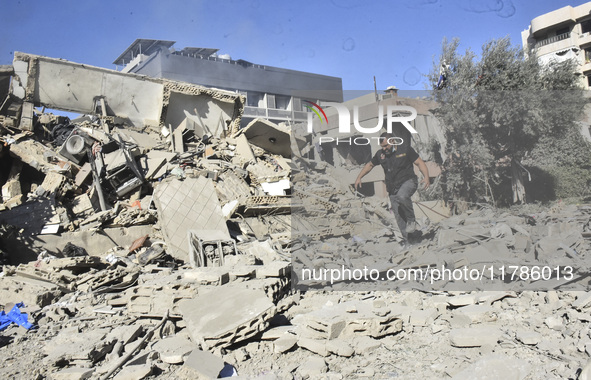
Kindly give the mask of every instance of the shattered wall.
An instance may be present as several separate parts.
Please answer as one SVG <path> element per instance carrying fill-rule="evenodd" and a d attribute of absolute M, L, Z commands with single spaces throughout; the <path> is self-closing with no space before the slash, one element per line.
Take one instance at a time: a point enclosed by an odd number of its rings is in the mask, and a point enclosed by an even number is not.
<path fill-rule="evenodd" d="M 204 123 L 219 123 L 225 127 L 231 129 L 239 125 L 243 102 L 242 97 L 235 93 L 210 89 L 196 85 L 146 77 L 52 58 L 16 52 L 13 64 L 15 71 L 15 76 L 12 84 L 11 93 L 21 100 L 54 109 L 90 114 L 95 112 L 96 99 L 105 98 L 108 116 L 118 116 L 128 120 L 131 125 L 141 127 L 148 125 L 170 125 L 174 128 L 185 118 L 185 110 L 192 115 L 206 108 L 208 112 L 198 113 Z M 175 100 L 171 93 L 188 94 L 180 104 L 168 104 Z"/>

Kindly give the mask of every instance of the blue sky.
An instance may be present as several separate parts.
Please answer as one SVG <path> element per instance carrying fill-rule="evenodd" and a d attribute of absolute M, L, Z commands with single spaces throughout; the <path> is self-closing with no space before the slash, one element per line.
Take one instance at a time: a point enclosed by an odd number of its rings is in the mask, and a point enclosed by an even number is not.
<path fill-rule="evenodd" d="M 490 39 L 510 36 L 513 44 L 521 45 L 521 31 L 527 28 L 532 18 L 567 5 L 580 5 L 586 1 L 537 0 L 410 0 L 391 1 L 349 0 L 289 1 L 246 0 L 208 1 L 110 1 L 69 1 L 0 0 L 3 17 L 3 30 L 0 36 L 0 64 L 11 64 L 14 51 L 43 55 L 106 68 L 116 69 L 112 63 L 137 37 L 178 41 L 175 46 L 178 50 L 187 46 L 216 48 L 236 59 L 242 59 L 255 63 L 342 77 L 344 90 L 372 90 L 374 74 L 379 90 L 393 84 L 404 90 L 425 90 L 425 78 L 441 48 L 442 38 L 460 37 L 463 49 L 470 47 L 478 53 L 482 45 Z"/>

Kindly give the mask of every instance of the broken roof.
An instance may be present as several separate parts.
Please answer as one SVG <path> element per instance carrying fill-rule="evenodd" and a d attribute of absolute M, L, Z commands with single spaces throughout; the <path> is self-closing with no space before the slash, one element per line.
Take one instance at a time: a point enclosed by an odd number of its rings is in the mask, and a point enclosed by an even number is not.
<path fill-rule="evenodd" d="M 149 55 L 162 47 L 169 48 L 174 45 L 176 41 L 161 40 L 147 39 L 136 39 L 112 64 L 119 65 L 124 65 L 130 61 L 138 54 L 144 54 Z"/>

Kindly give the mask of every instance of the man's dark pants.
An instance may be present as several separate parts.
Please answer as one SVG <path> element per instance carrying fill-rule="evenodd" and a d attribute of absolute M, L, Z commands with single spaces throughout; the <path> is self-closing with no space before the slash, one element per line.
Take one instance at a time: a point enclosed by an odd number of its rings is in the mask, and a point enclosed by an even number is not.
<path fill-rule="evenodd" d="M 402 184 L 390 198 L 392 208 L 399 228 L 405 240 L 407 239 L 406 225 L 410 222 L 415 222 L 415 216 L 411 199 L 411 197 L 417 189 L 418 185 L 418 179 L 409 179 Z"/>

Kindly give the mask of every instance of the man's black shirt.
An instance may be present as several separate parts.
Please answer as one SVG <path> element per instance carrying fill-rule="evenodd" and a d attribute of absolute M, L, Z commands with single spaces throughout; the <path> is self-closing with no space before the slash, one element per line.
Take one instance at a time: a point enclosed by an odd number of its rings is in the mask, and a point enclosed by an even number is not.
<path fill-rule="evenodd" d="M 392 195 L 395 194 L 403 183 L 410 179 L 418 179 L 414 172 L 413 163 L 420 157 L 413 148 L 408 145 L 394 146 L 395 150 L 393 152 L 388 154 L 382 149 L 377 152 L 371 160 L 371 162 L 374 166 L 381 165 L 385 173 L 385 180 L 388 193 Z"/>

